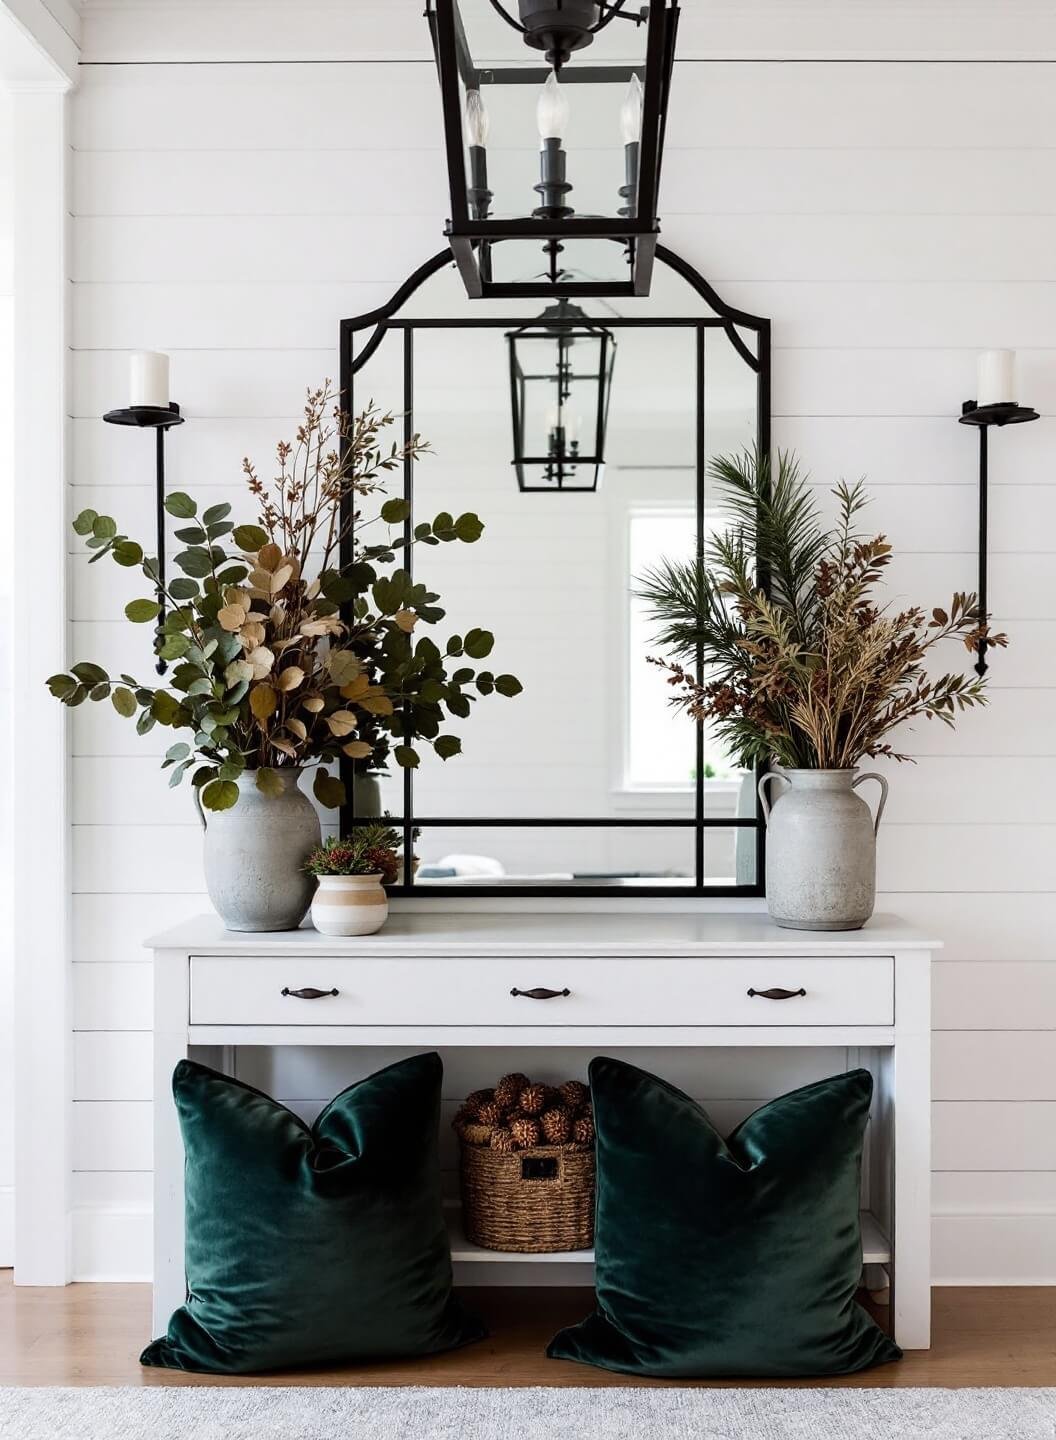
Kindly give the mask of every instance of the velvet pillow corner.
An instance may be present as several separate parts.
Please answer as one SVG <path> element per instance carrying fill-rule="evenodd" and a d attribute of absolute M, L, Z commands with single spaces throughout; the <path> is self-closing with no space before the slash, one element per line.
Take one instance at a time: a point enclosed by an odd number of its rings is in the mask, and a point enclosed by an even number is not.
<path fill-rule="evenodd" d="M 740 1377 L 786 1378 L 845 1374 L 900 1357 L 901 1352 L 854 1300 L 861 1276 L 860 1173 L 862 1145 L 872 1094 L 872 1076 L 862 1069 L 820 1080 L 760 1107 L 724 1141 L 700 1106 L 673 1086 L 624 1062 L 600 1056 L 589 1066 L 597 1141 L 596 1312 L 581 1323 L 557 1334 L 547 1355 L 632 1374 L 677 1378 Z"/>
<path fill-rule="evenodd" d="M 192 1061 L 180 1061 L 173 1075 L 173 1089 L 185 1145 L 187 1302 L 173 1314 L 166 1335 L 143 1350 L 142 1365 L 230 1374 L 431 1354 L 483 1338 L 483 1326 L 465 1313 L 452 1292 L 450 1249 L 442 1212 L 438 1160 L 438 1126 L 443 1068 L 439 1055 L 431 1053 L 402 1060 L 351 1086 L 331 1101 L 311 1127 L 264 1093 Z"/>

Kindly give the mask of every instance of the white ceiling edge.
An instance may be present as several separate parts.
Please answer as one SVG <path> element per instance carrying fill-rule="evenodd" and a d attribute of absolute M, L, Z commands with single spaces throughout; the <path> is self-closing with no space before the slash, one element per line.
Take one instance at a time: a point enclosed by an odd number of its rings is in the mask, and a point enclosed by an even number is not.
<path fill-rule="evenodd" d="M 67 88 L 77 79 L 81 18 L 64 0 L 0 0 L 0 78 L 10 89 Z"/>
<path fill-rule="evenodd" d="M 682 60 L 839 61 L 1056 61 L 1056 5 L 1046 0 L 869 0 L 683 0 L 678 53 Z M 79 0 L 83 26 L 83 60 L 96 63 L 304 61 L 359 62 L 430 60 L 431 54 L 421 0 Z M 522 59 L 524 52 L 511 31 L 511 55 L 491 60 Z M 54 10 L 73 10 L 72 0 L 46 0 Z"/>

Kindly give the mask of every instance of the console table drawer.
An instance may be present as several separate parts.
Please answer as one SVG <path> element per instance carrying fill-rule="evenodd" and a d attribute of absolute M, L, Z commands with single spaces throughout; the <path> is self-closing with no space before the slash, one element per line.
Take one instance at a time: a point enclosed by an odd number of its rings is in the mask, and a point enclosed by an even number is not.
<path fill-rule="evenodd" d="M 304 954 L 288 957 L 191 956 L 190 961 L 190 1020 L 192 1025 L 361 1026 L 759 1026 L 891 1025 L 894 1021 L 893 959 L 889 957 L 685 959 L 631 958 L 363 958 Z"/>

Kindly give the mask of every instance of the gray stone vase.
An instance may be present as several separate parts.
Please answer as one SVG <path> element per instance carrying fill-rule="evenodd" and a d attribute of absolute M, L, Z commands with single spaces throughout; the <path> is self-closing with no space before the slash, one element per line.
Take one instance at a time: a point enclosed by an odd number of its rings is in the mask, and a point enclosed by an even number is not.
<path fill-rule="evenodd" d="M 284 783 L 281 795 L 269 796 L 257 789 L 255 771 L 245 771 L 238 781 L 239 801 L 230 810 L 206 813 L 198 806 L 204 830 L 204 863 L 207 891 L 227 930 L 241 932 L 296 930 L 310 908 L 316 881 L 302 869 L 309 851 L 321 841 L 321 825 L 313 803 L 297 784 L 303 770 L 292 768 L 276 771 Z"/>
<path fill-rule="evenodd" d="M 758 787 L 767 824 L 766 891 L 769 914 L 776 925 L 785 928 L 822 931 L 854 930 L 862 927 L 872 914 L 875 902 L 876 851 L 875 838 L 887 799 L 888 783 L 881 774 L 840 770 L 783 769 L 763 775 Z M 870 778 L 881 784 L 881 799 L 874 819 L 865 801 L 855 793 L 856 787 Z M 766 788 L 771 781 L 783 781 L 784 787 L 771 804 Z"/>

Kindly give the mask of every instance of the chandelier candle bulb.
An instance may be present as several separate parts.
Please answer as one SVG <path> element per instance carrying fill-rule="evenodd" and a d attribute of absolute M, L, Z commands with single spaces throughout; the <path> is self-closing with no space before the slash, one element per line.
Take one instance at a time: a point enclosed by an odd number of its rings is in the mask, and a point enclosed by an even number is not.
<path fill-rule="evenodd" d="M 136 351 L 132 353 L 130 367 L 130 407 L 169 408 L 169 356 L 161 352 Z"/>
<path fill-rule="evenodd" d="M 470 182 L 467 188 L 467 196 L 474 219 L 487 219 L 493 194 L 488 187 L 486 143 L 490 127 L 490 117 L 478 89 L 467 90 L 465 104 L 465 123 L 470 170 Z"/>
<path fill-rule="evenodd" d="M 546 148 L 546 140 L 560 140 L 566 133 L 570 116 L 570 109 L 567 97 L 557 78 L 556 72 L 552 71 L 545 82 L 537 103 L 537 122 L 542 148 Z"/>
<path fill-rule="evenodd" d="M 997 404 L 1011 404 L 1016 402 L 1016 353 L 1010 350 L 990 350 L 979 354 L 977 373 L 977 404 L 980 408 Z"/>

